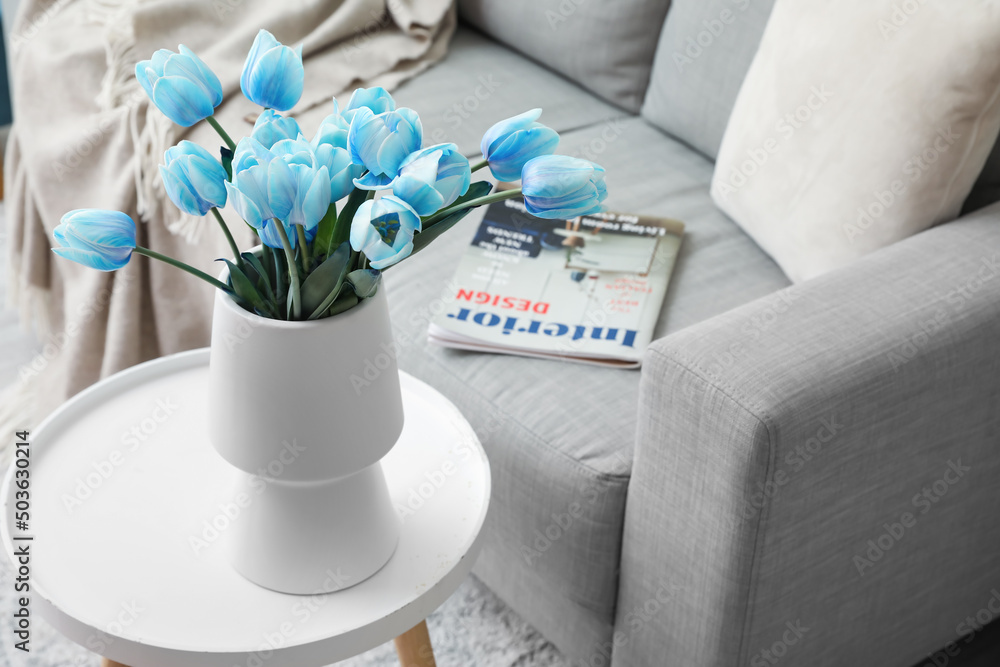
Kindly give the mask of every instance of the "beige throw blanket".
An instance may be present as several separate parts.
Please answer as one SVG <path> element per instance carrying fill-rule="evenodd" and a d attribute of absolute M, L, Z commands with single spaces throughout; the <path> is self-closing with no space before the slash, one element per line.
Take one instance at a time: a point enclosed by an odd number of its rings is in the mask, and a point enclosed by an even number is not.
<path fill-rule="evenodd" d="M 180 42 L 193 49 L 219 75 L 226 98 L 215 115 L 236 139 L 253 127 L 247 120 L 261 111 L 240 94 L 239 79 L 245 56 L 259 28 L 269 29 L 283 44 L 303 44 L 306 78 L 303 100 L 291 112 L 310 136 L 331 108 L 330 98 L 361 85 L 393 87 L 443 57 L 455 27 L 455 11 L 451 0 L 26 0 L 11 33 L 15 125 L 7 153 L 6 178 L 9 263 L 12 298 L 24 321 L 34 323 L 46 348 L 21 374 L 21 383 L 0 403 L 0 421 L 7 431 L 32 426 L 64 400 L 104 376 L 157 356 L 208 345 L 213 294 L 211 287 L 170 267 L 137 256 L 119 273 L 101 273 L 55 257 L 51 252 L 51 232 L 66 211 L 76 208 L 122 209 L 139 221 L 138 242 L 215 274 L 214 259 L 229 254 L 213 218 L 186 219 L 164 196 L 157 169 L 165 149 L 184 137 L 216 152 L 221 142 L 205 122 L 189 130 L 173 126 L 147 99 L 133 78 L 134 65 L 160 48 L 176 49 Z M 226 213 L 242 247 L 249 247 L 254 237 L 228 209 Z"/>

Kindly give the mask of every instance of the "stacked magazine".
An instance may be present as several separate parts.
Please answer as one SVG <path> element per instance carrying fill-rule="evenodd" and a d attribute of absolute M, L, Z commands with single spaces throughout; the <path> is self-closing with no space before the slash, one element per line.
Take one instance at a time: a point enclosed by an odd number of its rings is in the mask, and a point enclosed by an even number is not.
<path fill-rule="evenodd" d="M 638 368 L 645 349 L 652 337 L 683 235 L 684 224 L 674 220 L 618 213 L 603 213 L 566 220 L 544 220 L 528 214 L 521 199 L 509 199 L 490 205 L 443 298 L 447 306 L 429 325 L 429 340 L 451 348 L 561 359 L 624 368 Z"/>

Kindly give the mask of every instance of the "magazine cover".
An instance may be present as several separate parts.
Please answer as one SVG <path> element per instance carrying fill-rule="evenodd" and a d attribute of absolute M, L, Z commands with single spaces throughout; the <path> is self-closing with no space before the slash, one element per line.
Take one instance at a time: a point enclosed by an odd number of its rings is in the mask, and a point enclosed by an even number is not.
<path fill-rule="evenodd" d="M 684 224 L 675 220 L 609 212 L 565 220 L 544 220 L 528 214 L 520 198 L 491 204 L 444 295 L 447 306 L 431 323 L 428 336 L 432 342 L 454 348 L 545 357 L 630 368 L 639 367 L 644 350 L 650 342 L 683 236 Z"/>

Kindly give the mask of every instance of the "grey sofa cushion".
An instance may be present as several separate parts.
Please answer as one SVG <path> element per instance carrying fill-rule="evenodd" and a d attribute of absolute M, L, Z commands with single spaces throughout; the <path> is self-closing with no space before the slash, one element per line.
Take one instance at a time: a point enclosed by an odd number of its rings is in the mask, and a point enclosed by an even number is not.
<path fill-rule="evenodd" d="M 477 212 L 435 243 L 433 248 L 385 273 L 394 326 L 399 337 L 399 366 L 441 390 L 464 412 L 485 444 L 493 468 L 494 494 L 484 551 L 474 570 L 492 589 L 571 657 L 586 660 L 611 636 L 616 598 L 621 535 L 635 430 L 640 373 L 541 360 L 447 350 L 426 344 L 428 318 L 442 306 L 439 297 L 482 216 Z M 661 336 L 788 285 L 781 271 L 742 232 L 713 206 L 707 191 L 713 168 L 708 160 L 637 118 L 603 122 L 564 135 L 560 152 L 588 155 L 608 168 L 609 207 L 679 217 L 688 223 L 688 234 L 657 332 Z"/>
<path fill-rule="evenodd" d="M 559 131 L 586 126 L 602 120 L 622 116 L 626 113 L 595 97 L 572 82 L 536 64 L 478 32 L 460 24 L 453 38 L 446 59 L 424 73 L 400 86 L 393 94 L 399 105 L 413 108 L 420 114 L 426 145 L 448 142 L 456 143 L 464 156 L 478 154 L 483 133 L 496 122 L 539 106 L 544 110 L 540 121 Z"/>
<path fill-rule="evenodd" d="M 737 95 L 761 40 L 774 0 L 674 0 L 661 34 L 642 114 L 650 122 L 714 159 L 716 155 Z"/>
<path fill-rule="evenodd" d="M 620 0 L 616 2 L 587 2 L 580 0 L 458 0 L 462 18 L 494 38 L 514 48 L 538 62 L 567 76 L 601 96 L 631 111 L 638 111 L 644 96 L 659 32 L 670 0 Z"/>

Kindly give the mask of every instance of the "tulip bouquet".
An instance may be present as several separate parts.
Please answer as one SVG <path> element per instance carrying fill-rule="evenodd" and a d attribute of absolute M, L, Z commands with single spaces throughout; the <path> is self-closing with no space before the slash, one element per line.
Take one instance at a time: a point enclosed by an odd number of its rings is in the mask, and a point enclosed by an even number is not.
<path fill-rule="evenodd" d="M 172 264 L 225 291 L 244 308 L 266 318 L 297 320 L 324 318 L 348 310 L 376 292 L 380 272 L 423 249 L 477 206 L 521 195 L 529 212 L 542 218 L 567 218 L 597 212 L 606 194 L 602 167 L 585 160 L 553 154 L 559 139 L 556 132 L 536 121 L 542 111 L 533 110 L 497 123 L 485 133 L 481 145 L 483 160 L 473 165 L 451 142 L 423 147 L 421 120 L 411 108 L 400 108 L 383 88 L 357 89 L 342 111 L 336 103 L 311 140 L 305 137 L 295 119 L 281 114 L 296 105 L 303 91 L 304 73 L 301 52 L 281 44 L 269 33 L 261 29 L 249 53 L 241 77 L 242 93 L 263 109 L 249 135 L 235 143 L 212 115 L 224 98 L 218 77 L 192 51 L 181 45 L 176 53 L 163 49 L 136 65 L 136 78 L 154 104 L 174 122 L 187 128 L 205 119 L 224 141 L 218 157 L 188 140 L 166 150 L 160 170 L 167 196 L 181 211 L 196 216 L 214 215 L 233 252 L 226 283 L 193 267 L 136 244 L 136 223 L 123 212 L 91 209 L 68 212 L 54 232 L 56 254 L 100 270 L 119 270 L 135 252 Z M 241 252 L 219 210 L 228 203 L 257 234 L 263 246 L 255 252 Z M 521 187 L 491 194 L 490 182 L 471 182 L 472 173 L 487 166 L 498 181 L 521 181 Z"/>

